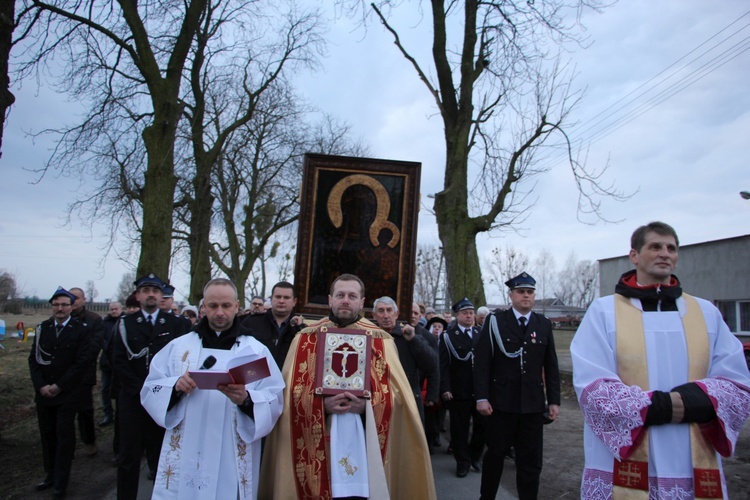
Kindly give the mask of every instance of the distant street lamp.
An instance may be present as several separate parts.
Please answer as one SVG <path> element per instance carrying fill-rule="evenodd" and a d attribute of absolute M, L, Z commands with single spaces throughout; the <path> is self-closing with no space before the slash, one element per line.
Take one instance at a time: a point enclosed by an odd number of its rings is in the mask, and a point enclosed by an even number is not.
<path fill-rule="evenodd" d="M 746 191 L 741 191 L 740 194 L 741 197 L 746 200 L 750 199 L 750 192 Z"/>

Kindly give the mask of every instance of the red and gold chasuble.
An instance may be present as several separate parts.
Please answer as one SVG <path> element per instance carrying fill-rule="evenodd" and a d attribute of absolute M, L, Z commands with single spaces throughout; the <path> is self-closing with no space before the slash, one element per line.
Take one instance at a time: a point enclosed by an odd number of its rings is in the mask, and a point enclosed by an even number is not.
<path fill-rule="evenodd" d="M 318 334 L 301 332 L 292 370 L 293 390 L 289 404 L 294 416 L 290 424 L 292 454 L 295 471 L 294 476 L 298 498 L 331 499 L 331 488 L 328 458 L 326 426 L 323 396 L 314 394 L 317 358 L 317 350 Z M 391 390 L 389 386 L 389 372 L 384 349 L 384 339 L 373 334 L 372 343 L 372 354 L 370 368 L 371 378 L 370 383 L 371 401 L 377 429 L 381 458 L 385 460 L 393 406 Z M 347 326 L 364 329 L 357 324 Z"/>

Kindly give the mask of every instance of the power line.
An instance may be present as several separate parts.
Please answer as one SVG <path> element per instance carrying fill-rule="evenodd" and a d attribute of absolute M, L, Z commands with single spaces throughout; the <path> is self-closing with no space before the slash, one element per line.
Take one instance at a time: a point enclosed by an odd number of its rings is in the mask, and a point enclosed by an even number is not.
<path fill-rule="evenodd" d="M 729 41 L 743 31 L 750 27 L 750 23 L 745 24 L 666 76 L 660 77 L 749 15 L 749 10 L 642 84 L 584 122 L 569 129 L 574 135 L 570 140 L 572 144 L 592 144 L 608 136 L 695 83 L 750 49 L 750 35 L 744 38 L 683 77 L 679 80 L 670 84 L 645 101 L 618 117 L 616 115 L 644 98 L 650 93 Z M 543 169 L 550 168 L 565 155 L 559 152 L 549 156 Z M 612 119 L 605 127 L 598 126 Z M 549 148 L 557 149 L 555 145 Z M 656 83 L 648 85 L 658 79 Z M 587 136 L 590 131 L 594 132 Z"/>

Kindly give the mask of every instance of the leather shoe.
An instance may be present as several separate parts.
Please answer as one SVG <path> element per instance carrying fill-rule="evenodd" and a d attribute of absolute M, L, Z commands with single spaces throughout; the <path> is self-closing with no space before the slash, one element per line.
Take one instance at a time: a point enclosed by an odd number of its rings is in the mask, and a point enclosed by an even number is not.
<path fill-rule="evenodd" d="M 458 466 L 457 469 L 456 476 L 460 478 L 466 477 L 468 474 L 469 468 L 466 466 Z"/>
<path fill-rule="evenodd" d="M 477 472 L 481 472 L 483 470 L 479 461 L 472 461 L 471 463 L 471 467 Z"/>
<path fill-rule="evenodd" d="M 66 496 L 66 491 L 61 489 L 55 489 L 53 493 L 53 498 L 65 498 Z"/>
<path fill-rule="evenodd" d="M 105 416 L 98 424 L 99 427 L 105 427 L 111 424 L 112 422 L 112 417 L 108 416 Z"/>
<path fill-rule="evenodd" d="M 41 491 L 46 490 L 52 487 L 53 485 L 53 479 L 50 477 L 46 477 L 45 479 L 40 482 L 36 485 L 35 486 L 35 490 L 37 491 Z"/>
<path fill-rule="evenodd" d="M 96 455 L 98 453 L 98 449 L 95 443 L 91 444 L 87 444 L 85 447 L 85 453 L 88 457 L 92 457 Z"/>

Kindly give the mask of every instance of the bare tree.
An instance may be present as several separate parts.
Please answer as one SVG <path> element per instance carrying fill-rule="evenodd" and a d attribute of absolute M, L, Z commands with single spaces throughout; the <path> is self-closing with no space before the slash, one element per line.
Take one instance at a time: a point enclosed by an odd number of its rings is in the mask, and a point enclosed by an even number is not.
<path fill-rule="evenodd" d="M 20 67 L 19 75 L 26 76 L 35 70 L 61 68 L 55 88 L 89 104 L 88 112 L 78 124 L 56 131 L 59 135 L 58 145 L 43 169 L 59 168 L 73 175 L 94 172 L 94 177 L 127 181 L 103 186 L 88 198 L 98 206 L 92 211 L 111 217 L 110 205 L 137 203 L 126 215 L 140 231 L 141 246 L 138 274 L 148 271 L 167 276 L 171 257 L 172 217 L 176 179 L 174 172 L 175 133 L 184 108 L 183 71 L 208 0 L 189 0 L 178 2 L 112 0 L 100 2 L 22 0 L 18 24 L 21 38 L 29 44 L 27 65 Z M 136 139 L 142 143 L 142 150 L 133 146 Z"/>
<path fill-rule="evenodd" d="M 257 105 L 252 120 L 236 132 L 217 164 L 213 179 L 219 215 L 211 248 L 212 261 L 240 288 L 240 302 L 244 303 L 244 290 L 248 285 L 254 294 L 266 291 L 267 271 L 265 263 L 275 258 L 282 242 L 275 234 L 296 222 L 299 212 L 297 189 L 301 175 L 303 154 L 318 146 L 328 153 L 353 155 L 366 151 L 361 144 L 339 139 L 342 133 L 335 134 L 336 143 L 329 142 L 329 135 L 311 135 L 311 131 L 328 131 L 342 125 L 326 125 L 308 126 L 304 119 L 306 110 L 297 105 L 298 101 L 288 87 L 275 85 L 263 94 Z M 324 115 L 323 122 L 330 122 L 331 116 Z"/>
<path fill-rule="evenodd" d="M 559 273 L 555 282 L 555 295 L 564 305 L 576 305 L 576 299 L 577 275 L 579 263 L 575 254 L 575 252 L 571 252 L 566 259 L 563 269 Z"/>
<path fill-rule="evenodd" d="M 597 295 L 598 291 L 598 263 L 586 260 L 577 260 L 574 252 L 571 252 L 566 260 L 565 265 L 556 278 L 555 287 L 555 296 L 567 305 L 583 308 L 587 308 Z"/>
<path fill-rule="evenodd" d="M 542 249 L 534 262 L 534 272 L 532 274 L 536 280 L 536 292 L 537 298 L 545 299 L 552 298 L 548 295 L 554 295 L 556 284 L 556 265 L 554 256 L 546 249 Z M 545 312 L 543 307 L 542 312 Z"/>
<path fill-rule="evenodd" d="M 491 257 L 488 259 L 486 267 L 490 277 L 489 282 L 496 285 L 503 294 L 504 290 L 504 283 L 524 271 L 529 271 L 529 257 L 511 245 L 506 245 L 504 249 L 496 246 L 491 252 Z"/>
<path fill-rule="evenodd" d="M 93 303 L 98 295 L 98 291 L 93 280 L 87 280 L 85 285 L 84 292 L 87 299 L 89 303 Z"/>
<path fill-rule="evenodd" d="M 392 35 L 397 49 L 412 66 L 434 100 L 443 121 L 446 157 L 443 190 L 435 195 L 435 214 L 446 260 L 451 296 L 470 296 L 479 303 L 486 302 L 476 246 L 476 234 L 514 225 L 530 204 L 525 197 L 533 187 L 529 180 L 544 170 L 537 161 L 544 148 L 558 146 L 565 152 L 581 196 L 579 206 L 582 212 L 598 213 L 599 205 L 594 195 L 619 195 L 615 191 L 600 184 L 600 172 L 590 172 L 579 161 L 565 131 L 570 111 L 580 97 L 571 90 L 570 71 L 558 62 L 550 47 L 576 40 L 578 27 L 565 17 L 567 6 L 573 10 L 597 4 L 597 0 L 551 0 L 542 2 L 516 1 L 492 2 L 475 0 L 430 2 L 432 60 L 419 61 L 399 37 L 397 11 L 409 4 L 398 0 L 379 0 L 371 6 L 377 18 Z M 365 20 L 369 6 L 361 0 L 341 0 Z M 475 181 L 472 187 L 469 183 L 470 174 Z"/>
<path fill-rule="evenodd" d="M 15 276 L 9 272 L 5 271 L 0 271 L 0 304 L 17 298 L 18 294 L 17 281 Z"/>
<path fill-rule="evenodd" d="M 583 308 L 587 308 L 598 295 L 599 269 L 597 262 L 585 260 L 578 262 L 575 275 L 576 279 L 575 300 L 574 305 Z"/>
<path fill-rule="evenodd" d="M 443 291 L 445 283 L 443 278 L 444 272 L 444 262 L 442 249 L 434 245 L 419 245 L 416 260 L 416 273 L 413 300 L 434 307 L 438 301 L 438 297 Z"/>
<path fill-rule="evenodd" d="M 124 305 L 126 300 L 135 289 L 134 282 L 136 278 L 135 272 L 131 271 L 124 273 L 118 285 L 116 295 L 116 300 L 120 301 Z"/>
<path fill-rule="evenodd" d="M 191 102 L 185 104 L 186 125 L 184 132 L 190 154 L 180 172 L 182 199 L 178 202 L 185 230 L 178 230 L 176 235 L 185 239 L 190 256 L 191 302 L 196 303 L 201 299 L 203 286 L 211 277 L 211 231 L 217 197 L 228 192 L 212 189 L 218 171 L 239 175 L 250 173 L 224 169 L 227 150 L 239 150 L 244 140 L 256 141 L 246 145 L 264 155 L 263 134 L 249 135 L 247 131 L 265 120 L 257 115 L 273 116 L 273 120 L 284 121 L 288 112 L 291 120 L 300 120 L 302 112 L 284 78 L 285 72 L 316 65 L 316 56 L 323 46 L 319 16 L 315 9 L 305 13 L 292 4 L 285 11 L 273 9 L 268 12 L 257 11 L 259 5 L 248 2 L 240 9 L 230 2 L 209 4 L 197 33 L 195 46 L 189 65 L 189 83 Z M 255 185 L 266 190 L 271 187 L 260 183 Z M 230 180 L 228 184 L 239 185 L 243 183 Z M 239 280 L 243 273 L 235 273 L 234 278 Z M 256 199 L 259 193 L 253 192 L 249 196 Z M 278 230 L 274 225 L 267 230 Z"/>

